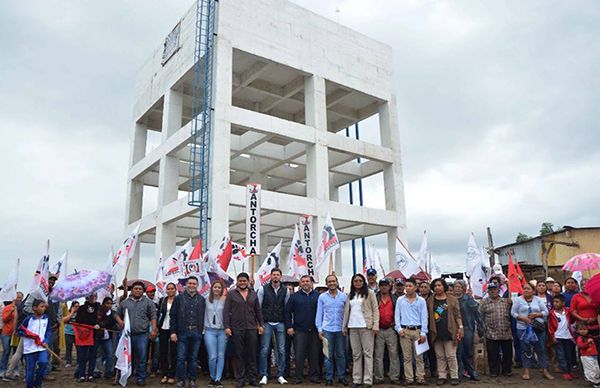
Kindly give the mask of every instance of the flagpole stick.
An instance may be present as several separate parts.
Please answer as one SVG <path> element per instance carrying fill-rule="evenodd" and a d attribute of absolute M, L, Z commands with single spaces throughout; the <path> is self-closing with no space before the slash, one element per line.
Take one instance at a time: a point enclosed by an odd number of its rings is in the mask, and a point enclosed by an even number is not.
<path fill-rule="evenodd" d="M 333 257 L 331 253 L 329 256 L 329 274 L 334 274 L 333 267 Z"/>
<path fill-rule="evenodd" d="M 419 264 L 419 263 L 414 257 L 412 254 L 399 238 L 397 235 L 396 238 L 398 241 L 404 248 L 408 253 L 415 263 L 417 263 L 418 266 L 422 272 L 423 272 L 429 277 L 427 274 Z"/>
<path fill-rule="evenodd" d="M 254 282 L 255 262 L 255 256 L 253 253 L 251 256 L 251 278 L 253 282 Z"/>

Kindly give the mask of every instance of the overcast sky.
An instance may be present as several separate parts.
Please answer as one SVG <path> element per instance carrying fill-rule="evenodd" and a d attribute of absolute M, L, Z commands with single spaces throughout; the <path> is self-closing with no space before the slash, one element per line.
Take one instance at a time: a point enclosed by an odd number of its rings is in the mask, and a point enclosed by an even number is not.
<path fill-rule="evenodd" d="M 485 242 L 485 226 L 491 226 L 497 246 L 512 242 L 519 231 L 535 236 L 544 220 L 559 226 L 600 226 L 600 133 L 598 111 L 600 88 L 600 3 L 593 1 L 522 1 L 480 2 L 294 0 L 298 4 L 393 46 L 404 167 L 409 245 L 416 252 L 424 229 L 428 230 L 430 249 L 444 271 L 464 269 L 467 235 L 474 231 L 479 242 Z M 47 238 L 51 239 L 51 253 L 55 259 L 67 248 L 70 252 L 70 268 L 101 267 L 112 244 L 118 246 L 123 228 L 126 174 L 132 120 L 133 90 L 136 71 L 193 2 L 189 0 L 74 1 L 0 1 L 0 158 L 3 184 L 0 193 L 0 259 L 5 268 L 11 268 L 17 257 L 21 258 L 20 284 L 26 289 Z M 142 263 L 141 276 L 152 278 L 151 263 Z M 0 284 L 8 272 L 1 271 Z"/>

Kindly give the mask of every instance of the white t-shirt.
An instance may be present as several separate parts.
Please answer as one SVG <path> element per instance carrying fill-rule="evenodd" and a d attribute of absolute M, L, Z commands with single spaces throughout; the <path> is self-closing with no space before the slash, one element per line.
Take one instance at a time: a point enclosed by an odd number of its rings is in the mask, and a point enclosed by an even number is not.
<path fill-rule="evenodd" d="M 170 311 L 172 304 L 172 303 L 167 302 L 165 318 L 164 318 L 161 329 L 164 330 L 169 330 L 170 328 Z"/>
<path fill-rule="evenodd" d="M 568 325 L 567 317 L 566 316 L 566 312 L 563 310 L 562 314 L 555 311 L 554 312 L 558 322 L 557 330 L 556 328 L 555 334 L 555 338 L 558 339 L 572 339 L 571 333 L 570 333 Z"/>
<path fill-rule="evenodd" d="M 350 300 L 350 308 L 348 324 L 348 328 L 366 328 L 367 326 L 365 320 L 362 309 L 362 305 L 364 300 L 365 299 L 361 296 L 356 295 L 354 299 Z"/>

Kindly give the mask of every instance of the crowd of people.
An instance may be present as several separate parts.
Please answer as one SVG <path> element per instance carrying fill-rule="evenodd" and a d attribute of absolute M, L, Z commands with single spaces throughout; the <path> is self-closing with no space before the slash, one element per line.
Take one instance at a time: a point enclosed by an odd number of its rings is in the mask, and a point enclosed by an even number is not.
<path fill-rule="evenodd" d="M 14 301 L 6 302 L 2 310 L 2 352 L 0 371 L 4 382 L 21 379 L 23 362 L 26 387 L 41 387 L 43 381 L 56 379 L 54 371 L 62 367 L 73 368 L 73 376 L 79 382 L 91 382 L 102 377 L 115 384 L 115 346 L 128 313 L 134 369 L 132 378 L 139 387 L 145 385 L 149 377 L 159 377 L 160 383 L 195 388 L 199 369 L 209 377 L 208 387 L 222 387 L 223 378 L 233 378 L 237 387 L 287 383 L 336 384 L 368 387 L 388 381 L 392 384 L 423 385 L 431 378 L 438 385 L 457 385 L 464 379 L 480 381 L 473 352 L 477 341 L 484 342 L 489 376 L 511 376 L 517 367 L 523 380 L 529 380 L 534 369 L 540 370 L 544 378 L 552 381 L 557 370 L 565 381 L 583 377 L 595 387 L 600 387 L 600 369 L 598 364 L 599 306 L 585 291 L 585 281 L 567 278 L 564 287 L 553 279 L 523 284 L 521 295 L 510 295 L 505 277 L 501 275 L 490 278 L 484 298 L 473 298 L 466 283 L 460 279 L 450 284 L 441 278 L 429 281 L 378 279 L 375 269 L 352 276 L 347 293 L 343 291 L 335 274 L 327 275 L 323 288 L 315 289 L 311 276 L 302 276 L 297 287 L 281 283 L 282 271 L 276 268 L 271 271 L 270 281 L 255 290 L 247 273 L 238 274 L 234 285 L 228 290 L 222 281 L 212 282 L 207 297 L 199 294 L 197 277 L 189 277 L 182 292 L 175 283 L 166 284 L 164 297 L 157 299 L 155 287 L 136 280 L 120 299 L 110 295 L 99 302 L 96 294 L 87 295 L 84 303 L 73 301 L 68 305 L 44 301 L 18 293 Z M 48 284 L 52 288 L 57 278 L 51 276 Z M 62 357 L 65 364 L 61 366 L 57 356 Z M 76 347 L 76 366 L 72 353 Z"/>

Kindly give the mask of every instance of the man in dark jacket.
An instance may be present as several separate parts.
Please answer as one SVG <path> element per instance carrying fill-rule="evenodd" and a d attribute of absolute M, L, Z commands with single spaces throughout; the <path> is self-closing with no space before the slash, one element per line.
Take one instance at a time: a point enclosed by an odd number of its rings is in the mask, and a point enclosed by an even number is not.
<path fill-rule="evenodd" d="M 291 295 L 286 305 L 286 326 L 288 335 L 293 336 L 294 342 L 296 371 L 295 384 L 302 384 L 303 380 L 303 373 L 305 360 L 308 352 L 309 376 L 310 382 L 314 384 L 320 384 L 320 370 L 319 363 L 320 345 L 317 330 L 315 324 L 315 319 L 319 293 L 313 289 L 313 283 L 312 279 L 309 275 L 305 275 L 300 278 L 300 290 Z"/>
<path fill-rule="evenodd" d="M 277 381 L 281 384 L 286 384 L 287 382 L 284 377 L 285 371 L 285 305 L 289 298 L 289 291 L 287 287 L 282 285 L 280 281 L 282 276 L 282 271 L 278 268 L 273 268 L 270 273 L 272 279 L 257 291 L 257 296 L 260 304 L 265 326 L 264 333 L 261 339 L 261 343 L 259 359 L 258 371 L 262 378 L 259 383 L 261 385 L 267 385 L 268 368 L 273 334 L 275 334 L 277 349 Z"/>
<path fill-rule="evenodd" d="M 467 288 L 466 283 L 462 280 L 457 280 L 454 284 L 454 294 L 459 301 L 462 320 L 464 327 L 464 335 L 462 340 L 458 344 L 457 354 L 459 370 L 459 377 L 463 377 L 464 371 L 468 374 L 471 380 L 478 381 L 481 379 L 474 366 L 474 359 L 473 348 L 475 331 L 481 340 L 484 338 L 484 324 L 479 309 L 479 304 L 469 295 L 465 293 Z"/>
<path fill-rule="evenodd" d="M 186 361 L 187 363 L 187 376 L 190 388 L 196 388 L 198 350 L 199 352 L 204 327 L 205 299 L 197 292 L 198 280 L 196 277 L 192 276 L 187 279 L 186 290 L 181 294 L 176 296 L 170 311 L 169 317 L 170 321 L 171 340 L 177 343 L 177 366 L 178 388 L 184 388 L 186 379 Z"/>
<path fill-rule="evenodd" d="M 232 338 L 236 359 L 235 369 L 237 380 L 236 387 L 240 388 L 244 386 L 247 378 L 251 386 L 258 386 L 257 380 L 256 354 L 258 335 L 262 335 L 264 330 L 262 313 L 257 295 L 253 290 L 248 287 L 249 283 L 249 275 L 243 272 L 237 275 L 237 284 L 236 288 L 228 293 L 225 301 L 223 315 L 223 321 L 226 335 Z"/>

